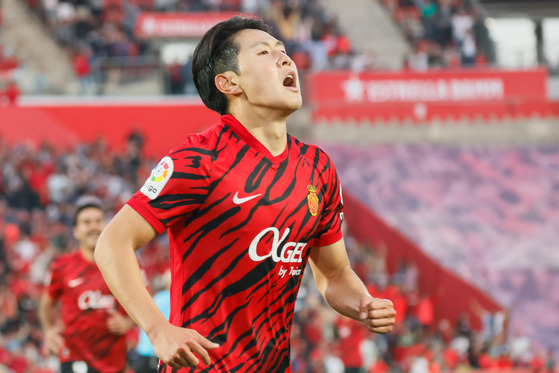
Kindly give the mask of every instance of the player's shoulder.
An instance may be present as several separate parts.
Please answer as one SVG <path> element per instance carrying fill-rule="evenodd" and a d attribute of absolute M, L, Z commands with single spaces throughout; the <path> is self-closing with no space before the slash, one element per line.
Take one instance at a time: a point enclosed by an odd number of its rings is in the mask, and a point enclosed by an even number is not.
<path fill-rule="evenodd" d="M 329 156 L 322 148 L 317 145 L 304 142 L 290 135 L 290 141 L 292 142 L 292 146 L 299 152 L 300 156 L 304 157 L 307 161 L 318 166 L 323 166 L 331 164 L 331 160 Z"/>
<path fill-rule="evenodd" d="M 223 123 L 215 123 L 203 132 L 195 133 L 188 135 L 184 141 L 170 151 L 168 155 L 172 157 L 173 155 L 180 156 L 182 154 L 195 153 L 201 155 L 211 155 L 212 150 L 216 148 L 216 144 L 220 141 L 220 135 L 225 129 Z"/>
<path fill-rule="evenodd" d="M 81 262 L 82 258 L 79 249 L 75 251 L 62 253 L 58 254 L 53 257 L 51 267 L 54 269 L 70 268 L 77 263 Z"/>

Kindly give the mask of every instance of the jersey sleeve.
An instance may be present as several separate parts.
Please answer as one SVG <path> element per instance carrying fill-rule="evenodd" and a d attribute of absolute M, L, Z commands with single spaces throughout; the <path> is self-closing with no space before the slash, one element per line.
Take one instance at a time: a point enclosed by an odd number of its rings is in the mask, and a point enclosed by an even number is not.
<path fill-rule="evenodd" d="M 341 228 L 343 217 L 343 201 L 341 185 L 339 178 L 333 163 L 327 155 L 323 153 L 326 158 L 322 180 L 322 182 L 324 192 L 322 196 L 323 204 L 323 210 L 313 244 L 315 246 L 325 246 L 333 244 L 343 238 L 342 228 Z"/>
<path fill-rule="evenodd" d="M 62 294 L 64 285 L 62 276 L 62 272 L 59 267 L 60 267 L 60 259 L 53 261 L 51 265 L 48 273 L 45 280 L 45 287 L 48 295 L 53 299 L 58 299 Z"/>
<path fill-rule="evenodd" d="M 201 143 L 195 134 L 179 147 L 173 150 L 159 161 L 140 190 L 128 200 L 127 204 L 137 211 L 158 233 L 162 233 L 165 229 L 199 208 L 205 201 L 209 192 L 211 165 L 211 154 Z"/>

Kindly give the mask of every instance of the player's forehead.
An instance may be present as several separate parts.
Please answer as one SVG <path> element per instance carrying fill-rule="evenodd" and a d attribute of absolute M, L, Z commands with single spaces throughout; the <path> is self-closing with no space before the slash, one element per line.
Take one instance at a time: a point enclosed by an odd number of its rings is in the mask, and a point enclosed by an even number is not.
<path fill-rule="evenodd" d="M 283 47 L 283 43 L 271 35 L 264 31 L 256 29 L 246 29 L 241 31 L 236 35 L 235 39 L 236 43 L 240 46 L 240 53 L 263 46 L 275 47 L 279 46 Z"/>
<path fill-rule="evenodd" d="M 100 208 L 92 206 L 93 207 L 87 207 L 80 211 L 77 216 L 76 221 L 78 223 L 90 220 L 96 220 L 103 219 L 103 212 Z"/>

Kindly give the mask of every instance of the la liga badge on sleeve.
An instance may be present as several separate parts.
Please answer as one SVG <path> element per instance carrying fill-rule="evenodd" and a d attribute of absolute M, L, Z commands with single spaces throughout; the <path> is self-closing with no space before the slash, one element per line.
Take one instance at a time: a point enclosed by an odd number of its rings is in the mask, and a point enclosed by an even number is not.
<path fill-rule="evenodd" d="M 174 166 L 173 161 L 169 156 L 162 158 L 162 159 L 152 171 L 150 175 L 140 190 L 143 194 L 152 200 L 156 198 L 161 192 L 164 187 L 167 183 L 171 176 L 174 170 Z"/>

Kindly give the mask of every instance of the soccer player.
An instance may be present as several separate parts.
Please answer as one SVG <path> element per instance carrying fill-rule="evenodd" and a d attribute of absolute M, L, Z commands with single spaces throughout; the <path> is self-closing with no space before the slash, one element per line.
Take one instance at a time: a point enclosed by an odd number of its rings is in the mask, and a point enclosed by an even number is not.
<path fill-rule="evenodd" d="M 341 231 L 343 205 L 339 178 L 329 157 L 317 147 L 300 142 L 286 132 L 287 117 L 302 106 L 302 99 L 296 66 L 286 53 L 284 44 L 270 35 L 268 27 L 258 19 L 235 17 L 211 28 L 202 38 L 193 55 L 193 74 L 197 89 L 206 106 L 222 115 L 220 121 L 202 133 L 192 135 L 160 160 L 143 186 L 114 217 L 100 237 L 95 258 L 109 286 L 122 305 L 149 337 L 162 364 L 159 371 L 170 372 L 184 367 L 184 372 L 234 372 L 281 373 L 290 372 L 290 335 L 296 298 L 305 266 L 309 261 L 319 290 L 329 304 L 340 313 L 362 322 L 372 332 L 385 333 L 392 331 L 396 313 L 390 300 L 373 298 L 350 267 Z M 166 229 L 169 235 L 172 279 L 170 323 L 163 317 L 143 285 L 134 251 Z"/>
<path fill-rule="evenodd" d="M 39 317 L 44 333 L 44 352 L 58 355 L 62 373 L 79 372 L 123 372 L 126 365 L 126 332 L 136 325 L 118 304 L 111 293 L 94 261 L 94 248 L 105 225 L 105 219 L 100 200 L 94 197 L 86 196 L 78 200 L 73 220 L 74 226 L 73 233 L 79 244 L 79 250 L 59 256 L 51 265 L 49 279 L 40 300 Z"/>

